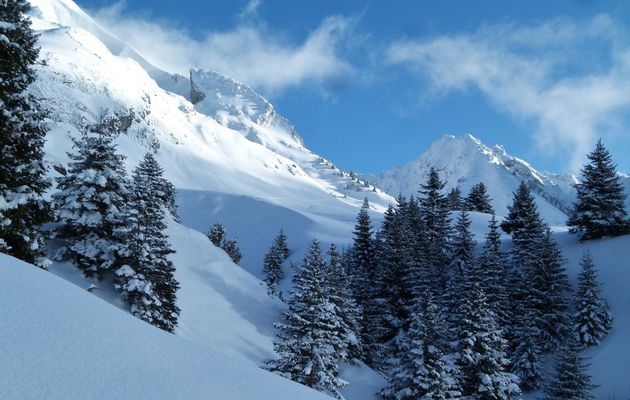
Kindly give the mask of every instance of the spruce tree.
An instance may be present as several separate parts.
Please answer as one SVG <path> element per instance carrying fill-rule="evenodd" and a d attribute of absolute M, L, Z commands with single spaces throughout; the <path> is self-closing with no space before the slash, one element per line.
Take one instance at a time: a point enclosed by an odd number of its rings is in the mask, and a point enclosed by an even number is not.
<path fill-rule="evenodd" d="M 31 5 L 25 0 L 5 0 L 0 3 L 0 71 L 0 152 L 2 159 L 0 168 L 0 250 L 25 261 L 46 268 L 49 263 L 46 259 L 44 246 L 46 237 L 39 228 L 53 219 L 51 205 L 43 197 L 50 185 L 46 178 L 46 167 L 43 160 L 45 137 L 46 132 L 42 123 L 44 117 L 32 95 L 27 93 L 27 89 L 36 77 L 33 67 L 37 60 L 40 51 L 36 45 L 38 37 L 31 28 L 31 22 L 27 15 Z"/>
<path fill-rule="evenodd" d="M 472 211 L 490 214 L 494 214 L 494 210 L 491 204 L 491 200 L 487 192 L 487 188 L 483 182 L 473 185 L 465 201 L 466 208 L 468 211 Z"/>
<path fill-rule="evenodd" d="M 591 390 L 597 387 L 592 384 L 590 375 L 588 375 L 587 370 L 588 365 L 584 357 L 580 354 L 581 346 L 573 337 L 569 337 L 567 341 L 562 346 L 558 355 L 554 372 L 544 390 L 545 395 L 543 400 L 585 400 L 592 399 Z"/>
<path fill-rule="evenodd" d="M 224 225 L 216 221 L 212 226 L 210 230 L 208 231 L 207 236 L 212 243 L 217 247 L 222 247 L 226 239 L 227 234 Z"/>
<path fill-rule="evenodd" d="M 458 213 L 452 244 L 452 258 L 447 277 L 447 287 L 442 296 L 443 310 L 446 314 L 445 318 L 451 328 L 449 332 L 456 333 L 461 317 L 459 313 L 461 310 L 461 305 L 466 295 L 465 288 L 467 281 L 472 281 L 477 282 L 479 277 L 475 267 L 475 258 L 474 253 L 475 243 L 473 235 L 470 231 L 471 222 L 467 211 L 463 210 Z"/>
<path fill-rule="evenodd" d="M 242 258 L 242 254 L 240 248 L 236 239 L 229 239 L 224 241 L 222 248 L 234 263 L 238 265 Z"/>
<path fill-rule="evenodd" d="M 455 187 L 448 193 L 447 197 L 447 201 L 449 210 L 454 211 L 461 211 L 464 207 L 464 201 L 462 200 L 461 191 L 459 187 Z"/>
<path fill-rule="evenodd" d="M 277 286 L 284 277 L 284 273 L 283 264 L 289 256 L 289 250 L 286 236 L 282 230 L 275 239 L 270 249 L 266 254 L 264 258 L 263 273 L 265 276 L 265 284 L 266 282 L 270 294 L 275 294 Z"/>
<path fill-rule="evenodd" d="M 125 263 L 115 271 L 117 276 L 115 286 L 131 306 L 131 314 L 168 332 L 174 332 L 180 311 L 176 303 L 176 295 L 179 285 L 174 276 L 175 268 L 168 256 L 174 252 L 170 246 L 165 231 L 165 206 L 160 196 L 163 171 L 151 154 L 146 154 L 143 160 L 134 170 L 131 191 L 125 215 L 126 226 L 121 229 L 128 245 L 121 253 Z"/>
<path fill-rule="evenodd" d="M 57 192 L 53 194 L 57 218 L 60 223 L 56 233 L 63 241 L 63 245 L 56 254 L 57 259 L 69 258 L 86 276 L 101 278 L 104 271 L 110 270 L 117 265 L 118 252 L 125 244 L 125 240 L 118 234 L 119 228 L 127 223 L 123 213 L 128 195 L 128 184 L 123 163 L 124 157 L 118 154 L 112 137 L 98 132 L 88 132 L 79 139 L 73 139 L 76 152 L 67 154 L 70 160 L 66 176 L 57 178 Z"/>
<path fill-rule="evenodd" d="M 588 162 L 581 171 L 583 181 L 575 185 L 578 200 L 567 223 L 571 233 L 577 234 L 580 240 L 596 239 L 606 236 L 616 236 L 630 233 L 630 224 L 627 219 L 624 201 L 626 197 L 610 153 L 599 139 L 593 152 L 588 155 Z"/>
<path fill-rule="evenodd" d="M 464 396 L 471 396 L 475 398 L 492 400 L 517 398 L 520 394 L 517 377 L 508 371 L 510 365 L 505 352 L 507 344 L 505 340 L 501 335 L 501 331 L 496 324 L 495 315 L 487 305 L 485 294 L 479 288 L 477 284 L 472 284 L 467 291 L 467 297 L 462 307 L 461 314 L 463 318 L 461 322 L 459 348 L 461 355 L 460 364 L 463 375 L 462 387 Z"/>
<path fill-rule="evenodd" d="M 443 332 L 441 322 L 438 318 L 438 310 L 432 299 L 431 294 L 427 291 L 415 307 L 411 315 L 411 321 L 407 334 L 404 339 L 403 351 L 401 351 L 399 362 L 393 370 L 389 381 L 379 394 L 384 400 L 447 399 L 457 398 L 461 395 L 455 376 L 439 346 Z"/>
<path fill-rule="evenodd" d="M 451 232 L 449 211 L 445 195 L 441 192 L 445 188 L 445 183 L 441 181 L 438 172 L 435 168 L 431 167 L 426 182 L 421 186 L 420 195 L 420 208 L 423 219 L 424 236 L 426 237 L 426 253 L 430 254 L 433 271 L 431 271 L 434 293 L 439 293 L 443 291 L 446 285 L 447 275 L 447 268 L 450 262 L 450 245 L 449 240 Z"/>
<path fill-rule="evenodd" d="M 488 226 L 488 231 L 485 237 L 485 242 L 480 256 L 477 262 L 478 266 L 477 271 L 480 288 L 483 290 L 487 297 L 489 305 L 497 317 L 497 322 L 503 329 L 505 334 L 511 320 L 509 300 L 509 290 L 507 286 L 507 278 L 509 265 L 507 255 L 501 248 L 501 238 L 498 228 L 497 220 L 493 214 Z"/>
<path fill-rule="evenodd" d="M 371 220 L 368 212 L 369 204 L 366 197 L 358 214 L 354 232 L 354 238 L 352 250 L 354 273 L 353 291 L 358 303 L 362 310 L 362 327 L 361 338 L 363 343 L 365 360 L 368 365 L 376 367 L 379 361 L 378 355 L 381 340 L 379 332 L 381 319 L 381 292 L 382 286 L 378 279 L 375 257 L 375 242 L 373 238 Z"/>
<path fill-rule="evenodd" d="M 335 351 L 341 347 L 340 338 L 336 336 L 336 328 L 341 322 L 328 298 L 324 289 L 326 264 L 322 256 L 319 241 L 313 240 L 304 262 L 297 270 L 293 280 L 293 288 L 287 311 L 283 313 L 283 322 L 275 324 L 280 333 L 273 344 L 279 358 L 267 362 L 267 368 L 297 382 L 323 392 L 328 392 L 341 399 L 338 389 L 346 384 L 337 377 L 338 369 L 338 356 Z"/>
<path fill-rule="evenodd" d="M 574 307 L 576 311 L 573 318 L 574 324 L 573 328 L 576 336 L 578 344 L 584 347 L 598 345 L 601 341 L 608 333 L 612 327 L 612 316 L 606 302 L 602 299 L 600 284 L 597 277 L 597 270 L 591 255 L 587 250 L 583 256 L 581 263 L 581 270 L 578 276 L 578 287 L 574 302 Z"/>
<path fill-rule="evenodd" d="M 341 347 L 336 351 L 340 358 L 352 363 L 362 359 L 363 351 L 360 335 L 361 329 L 360 321 L 361 315 L 360 310 L 355 301 L 352 294 L 350 278 L 342 260 L 342 256 L 338 251 L 335 245 L 332 243 L 328 252 L 329 260 L 325 276 L 325 283 L 324 288 L 330 302 L 335 308 L 334 312 L 340 318 L 341 322 L 337 327 L 337 337 L 341 339 Z"/>

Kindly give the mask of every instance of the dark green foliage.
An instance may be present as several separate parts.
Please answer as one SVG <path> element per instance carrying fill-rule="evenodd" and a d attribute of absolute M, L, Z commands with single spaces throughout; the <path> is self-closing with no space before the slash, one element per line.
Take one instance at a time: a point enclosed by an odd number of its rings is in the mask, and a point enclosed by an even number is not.
<path fill-rule="evenodd" d="M 581 346 L 573 337 L 569 336 L 567 340 L 560 349 L 553 374 L 550 378 L 544 390 L 545 395 L 544 400 L 585 400 L 592 399 L 591 390 L 597 387 L 591 383 L 591 378 L 587 371 L 588 365 L 584 357 L 580 354 Z"/>
<path fill-rule="evenodd" d="M 578 200 L 567 223 L 571 233 L 577 234 L 580 240 L 596 239 L 606 236 L 616 236 L 630 233 L 630 224 L 627 219 L 624 201 L 626 197 L 610 153 L 599 139 L 593 152 L 588 155 L 588 162 L 582 169 L 582 182 L 575 185 Z"/>
<path fill-rule="evenodd" d="M 451 252 L 449 240 L 451 231 L 448 204 L 446 200 L 446 196 L 442 193 L 445 183 L 441 181 L 438 172 L 435 168 L 431 168 L 426 182 L 421 186 L 420 195 L 420 210 L 422 215 L 424 232 L 426 247 L 426 254 L 430 254 L 432 270 L 429 271 L 434 293 L 441 293 L 444 289 L 446 285 L 447 275 L 447 269 L 451 259 Z"/>
<path fill-rule="evenodd" d="M 486 185 L 482 182 L 477 184 L 473 185 L 465 201 L 465 206 L 468 211 L 472 211 L 490 214 L 494 214 L 494 210 L 491 204 L 491 200 L 487 192 Z"/>
<path fill-rule="evenodd" d="M 289 256 L 289 250 L 286 236 L 282 230 L 275 239 L 270 249 L 266 254 L 264 258 L 263 272 L 265 276 L 265 282 L 267 285 L 269 293 L 272 294 L 276 294 L 276 288 L 279 283 L 284 277 L 284 273 L 283 264 Z"/>
<path fill-rule="evenodd" d="M 44 246 L 46 237 L 39 228 L 53 219 L 51 205 L 42 197 L 51 184 L 45 179 L 46 167 L 43 161 L 45 137 L 46 132 L 42 124 L 43 117 L 34 98 L 25 91 L 35 78 L 33 67 L 37 60 L 39 52 L 36 43 L 38 38 L 33 31 L 27 14 L 30 9 L 29 3 L 24 0 L 5 0 L 0 3 L 0 64 L 0 152 L 2 159 L 0 168 L 0 250 L 27 262 L 36 264 L 43 268 L 47 268 L 48 262 L 45 258 Z"/>
<path fill-rule="evenodd" d="M 447 201 L 449 210 L 454 211 L 461 211 L 464 207 L 465 203 L 461 195 L 461 191 L 459 187 L 455 187 L 448 193 L 447 197 Z"/>
<path fill-rule="evenodd" d="M 217 247 L 221 247 L 227 238 L 226 233 L 225 227 L 220 223 L 216 221 L 208 232 L 207 235 L 210 241 Z"/>

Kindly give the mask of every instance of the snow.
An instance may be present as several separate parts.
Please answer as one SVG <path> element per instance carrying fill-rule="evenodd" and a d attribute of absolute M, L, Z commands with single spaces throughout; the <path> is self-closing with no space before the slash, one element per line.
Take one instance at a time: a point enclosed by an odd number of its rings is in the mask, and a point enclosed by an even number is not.
<path fill-rule="evenodd" d="M 401 193 L 407 196 L 415 195 L 428 175 L 429 168 L 433 166 L 439 170 L 441 179 L 447 183 L 446 190 L 459 186 L 463 196 L 467 195 L 473 185 L 482 181 L 486 186 L 494 208 L 499 216 L 507 215 L 507 207 L 512 201 L 512 195 L 522 180 L 526 182 L 534 194 L 542 216 L 552 225 L 564 225 L 567 217 L 565 213 L 571 208 L 575 198 L 575 190 L 571 187 L 576 181 L 574 175 L 562 175 L 540 172 L 524 161 L 508 154 L 502 146 L 489 147 L 473 136 L 469 135 L 458 137 L 447 135 L 432 144 L 419 158 L 407 164 L 376 175 L 366 175 L 365 178 L 389 193 Z"/>
<path fill-rule="evenodd" d="M 123 398 L 146 399 L 186 399 L 201 398 L 224 399 L 323 399 L 327 397 L 304 387 L 235 359 L 159 330 L 125 313 L 74 285 L 52 274 L 0 253 L 0 301 L 4 315 L 0 322 L 0 344 L 4 359 L 0 367 L 0 398 L 5 399 L 118 399 Z"/>

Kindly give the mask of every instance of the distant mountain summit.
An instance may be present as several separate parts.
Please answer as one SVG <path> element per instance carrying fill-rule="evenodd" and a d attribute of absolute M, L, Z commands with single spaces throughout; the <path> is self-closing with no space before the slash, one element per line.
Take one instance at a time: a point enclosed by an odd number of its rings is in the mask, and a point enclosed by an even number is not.
<path fill-rule="evenodd" d="M 405 165 L 374 175 L 364 175 L 365 179 L 393 195 L 402 194 L 406 196 L 415 195 L 426 178 L 431 165 L 439 169 L 442 180 L 447 182 L 447 191 L 458 186 L 465 196 L 474 184 L 482 182 L 486 185 L 496 211 L 500 215 L 504 215 L 512 199 L 512 195 L 521 181 L 525 182 L 536 195 L 542 214 L 551 224 L 564 225 L 567 212 L 571 209 L 575 196 L 573 186 L 578 179 L 572 174 L 557 174 L 538 171 L 527 162 L 509 154 L 503 146 L 497 145 L 491 147 L 483 143 L 477 138 L 469 134 L 461 137 L 446 135 L 434 142 L 419 158 Z"/>

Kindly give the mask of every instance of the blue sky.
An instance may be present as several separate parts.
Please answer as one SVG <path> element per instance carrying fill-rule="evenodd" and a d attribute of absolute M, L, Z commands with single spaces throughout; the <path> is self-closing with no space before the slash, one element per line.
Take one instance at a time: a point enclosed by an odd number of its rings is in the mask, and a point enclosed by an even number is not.
<path fill-rule="evenodd" d="M 621 169 L 630 172 L 630 38 L 626 21 L 630 21 L 630 2 L 583 0 L 529 1 L 358 1 L 346 0 L 296 1 L 262 0 L 220 1 L 180 0 L 176 2 L 136 0 L 122 3 L 105 0 L 81 0 L 77 3 L 126 40 L 154 64 L 172 72 L 184 72 L 189 66 L 213 69 L 243 81 L 269 98 L 279 111 L 293 122 L 308 147 L 347 170 L 376 172 L 408 162 L 423 152 L 432 141 L 446 134 L 461 135 L 469 132 L 488 144 L 503 143 L 509 152 L 529 161 L 537 168 L 561 172 L 577 168 L 597 138 L 602 137 L 611 149 Z"/>

